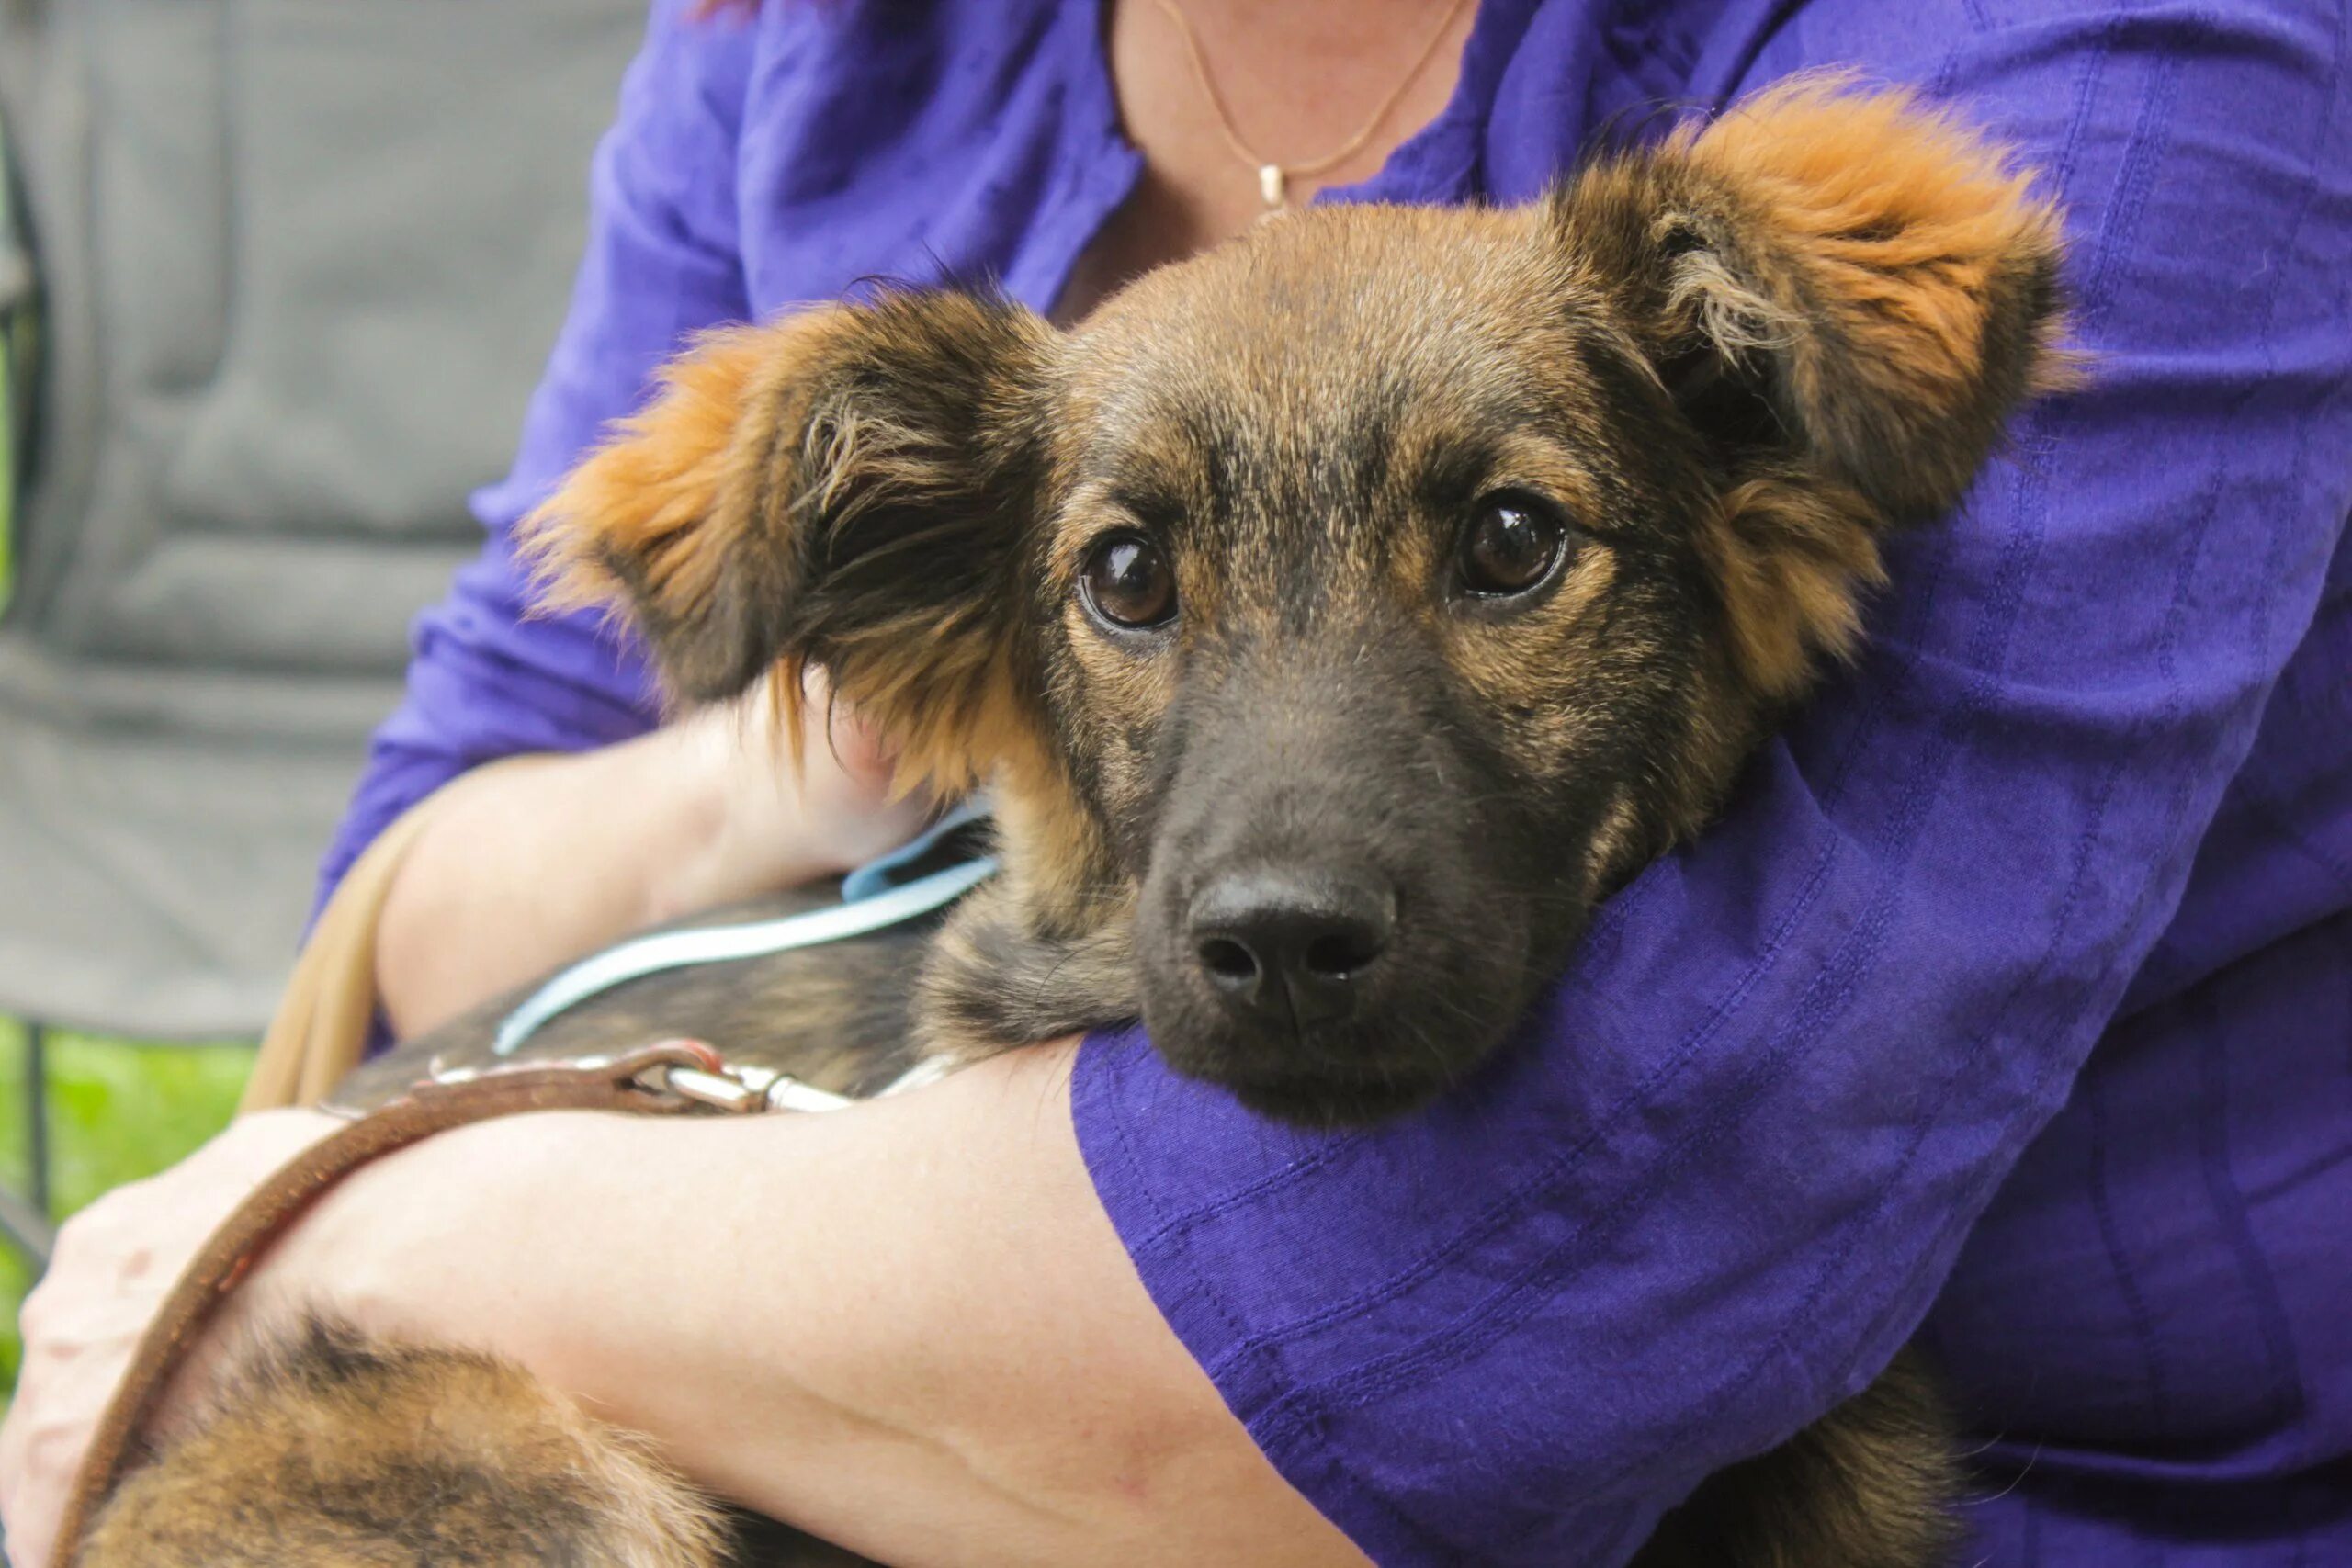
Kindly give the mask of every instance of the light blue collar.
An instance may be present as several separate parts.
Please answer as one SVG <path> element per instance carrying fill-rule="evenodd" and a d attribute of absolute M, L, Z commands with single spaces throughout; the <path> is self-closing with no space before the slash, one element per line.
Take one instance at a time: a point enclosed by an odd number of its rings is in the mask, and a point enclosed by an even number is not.
<path fill-rule="evenodd" d="M 755 957 L 832 942 L 887 929 L 944 908 L 1000 869 L 992 857 L 976 858 L 907 882 L 897 881 L 897 874 L 928 856 L 947 835 L 986 818 L 985 807 L 969 802 L 957 807 L 910 843 L 861 866 L 842 880 L 841 904 L 766 920 L 660 932 L 622 942 L 560 971 L 517 1007 L 500 1025 L 493 1046 L 496 1055 L 510 1055 L 548 1021 L 582 1002 L 633 979 L 677 968 Z"/>

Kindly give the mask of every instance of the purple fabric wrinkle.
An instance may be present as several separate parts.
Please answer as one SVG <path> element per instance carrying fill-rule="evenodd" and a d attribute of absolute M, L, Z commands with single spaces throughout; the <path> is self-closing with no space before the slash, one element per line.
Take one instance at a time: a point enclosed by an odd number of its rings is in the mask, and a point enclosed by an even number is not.
<path fill-rule="evenodd" d="M 2097 371 L 2088 389 L 2030 412 L 1954 516 L 1891 544 L 1892 587 L 1867 608 L 1871 644 L 1749 768 L 1720 823 L 1612 899 L 1513 1043 L 1440 1104 L 1387 1127 L 1326 1136 L 1270 1125 L 1165 1069 L 1132 1027 L 1089 1042 L 1071 1088 L 1081 1145 L 1104 1206 L 1167 1319 L 1282 1472 L 1381 1563 L 1617 1564 L 1705 1473 L 1813 1420 L 1915 1337 L 1940 1366 L 1976 1438 L 1967 1556 L 1997 1567 L 2352 1563 L 2352 133 L 2344 118 L 2345 11 L 2311 0 L 2076 6 L 2044 0 L 1486 0 L 1447 105 L 1372 177 L 1318 200 L 1528 200 L 1579 157 L 1804 70 L 1914 85 L 2007 141 L 2067 209 L 2078 335 Z M 865 278 L 994 283 L 1042 311 L 1142 167 L 1120 127 L 1095 6 L 779 5 L 715 22 L 662 0 L 592 174 L 594 220 L 571 312 L 506 480 L 476 495 L 486 549 L 418 626 L 413 676 L 325 865 L 327 884 L 400 808 L 490 757 L 610 744 L 657 722 L 642 652 L 595 621 L 533 615 L 513 526 L 692 332 L 842 296 Z"/>

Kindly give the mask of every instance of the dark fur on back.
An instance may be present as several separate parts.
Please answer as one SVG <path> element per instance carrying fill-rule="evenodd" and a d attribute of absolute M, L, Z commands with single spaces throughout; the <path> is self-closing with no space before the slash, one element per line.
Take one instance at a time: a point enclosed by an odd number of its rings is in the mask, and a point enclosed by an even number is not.
<path fill-rule="evenodd" d="M 682 1032 L 839 1090 L 868 1093 L 923 1055 L 967 1059 L 1140 1013 L 1167 1061 L 1268 1114 L 1324 1125 L 1403 1114 L 1477 1070 L 1564 964 L 1599 901 L 1706 823 L 1758 744 L 1856 639 L 1887 534 L 1955 505 L 2020 400 L 2060 382 L 2057 219 L 1988 148 L 1908 99 L 1808 80 L 1781 87 L 1653 148 L 1598 163 L 1525 209 L 1317 209 L 1137 281 L 1069 334 L 1009 301 L 956 292 L 891 296 L 717 335 L 665 371 L 663 393 L 577 470 L 533 522 L 534 542 L 564 596 L 623 605 L 685 698 L 729 696 L 773 669 L 789 705 L 810 664 L 899 748 L 910 783 L 991 788 L 1004 873 L 938 926 L 772 961 L 640 981 L 556 1021 L 533 1053 L 608 1049 Z M 515 1519 L 593 1542 L 638 1507 L 691 1518 L 630 1490 L 634 1450 L 615 1438 L 614 1488 L 584 1498 L 503 1457 L 595 1441 L 561 1402 L 489 1363 L 312 1336 L 207 1430 L 141 1474 L 107 1516 L 112 1564 L 125 1540 L 217 1540 L 224 1562 L 262 1538 L 344 1528 L 333 1474 L 439 1474 L 388 1401 L 345 1401 L 326 1470 L 288 1468 L 287 1434 L 356 1377 L 502 1404 L 513 1427 L 463 1473 L 447 1523 L 496 1562 Z M 1952 1464 L 1931 1389 L 1909 1361 L 1777 1450 L 1711 1477 L 1640 1554 L 1641 1568 L 1927 1568 L 1943 1550 Z M 364 1074 L 345 1097 L 380 1098 L 430 1055 L 481 1060 L 504 1000 Z M 265 1503 L 229 1482 L 265 1472 L 283 1480 Z M 643 1562 L 701 1563 L 692 1543 Z"/>
<path fill-rule="evenodd" d="M 676 1481 L 643 1446 L 599 1426 L 516 1369 L 488 1357 L 443 1349 L 381 1346 L 322 1320 L 254 1357 L 219 1401 L 219 1414 L 172 1447 L 165 1461 L 134 1472 L 98 1521 L 79 1560 L 87 1568 L 390 1568 L 434 1562 L 502 1568 L 697 1568 L 720 1562 L 725 1534 L 715 1509 Z"/>

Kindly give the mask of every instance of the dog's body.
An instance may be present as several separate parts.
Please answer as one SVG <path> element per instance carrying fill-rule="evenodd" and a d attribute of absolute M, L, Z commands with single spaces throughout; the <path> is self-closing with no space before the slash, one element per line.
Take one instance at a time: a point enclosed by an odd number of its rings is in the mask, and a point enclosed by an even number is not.
<path fill-rule="evenodd" d="M 831 1089 L 868 1092 L 922 1055 L 967 1058 L 1141 1013 L 1168 1061 L 1271 1115 L 1329 1125 L 1403 1113 L 1478 1068 L 1566 959 L 1597 901 L 1702 825 L 1821 662 L 1850 648 L 1884 531 L 1955 503 L 2017 402 L 2053 378 L 2056 223 L 1980 145 L 1903 101 L 1802 84 L 1649 151 L 1595 164 L 1539 207 L 1508 211 L 1317 209 L 1136 282 L 1069 335 L 1007 303 L 955 293 L 896 296 L 718 337 L 670 372 L 664 395 L 578 471 L 538 517 L 537 543 L 565 592 L 626 604 L 684 697 L 729 697 L 776 668 L 788 703 L 810 664 L 899 747 L 910 778 L 948 788 L 990 781 L 1005 872 L 940 925 L 734 968 L 640 981 L 548 1026 L 533 1052 L 604 1049 L 683 1032 Z M 237 1394 L 227 1416 L 127 1483 L 85 1558 L 93 1564 L 287 1561 L 255 1540 L 311 1542 L 311 1562 L 408 1561 L 369 1541 L 415 1522 L 359 1506 L 369 1474 L 424 1475 L 467 1506 L 465 1562 L 709 1562 L 717 1548 L 647 1460 L 514 1373 L 444 1351 L 391 1351 L 322 1333 Z M 1924 1383 L 1902 1366 L 1781 1449 L 1713 1477 L 1644 1550 L 1644 1568 L 1708 1563 L 1892 1568 L 1934 1561 L 1951 1470 Z M 452 1454 L 372 1418 L 447 1385 L 453 1403 L 512 1423 L 517 1463 L 454 1471 Z M 325 1408 L 342 1412 L 341 1490 L 281 1475 L 276 1503 L 221 1506 Z M 426 1054 L 484 1055 L 496 1003 L 353 1086 L 381 1093 Z"/>
<path fill-rule="evenodd" d="M 356 1568 L 429 1562 L 517 1567 L 554 1562 L 653 1568 L 831 1568 L 866 1561 L 767 1520 L 712 1508 L 626 1438 L 600 1429 L 515 1370 L 467 1353 L 368 1344 L 332 1324 L 313 1324 L 247 1371 L 216 1418 L 126 1484 L 81 1560 L 90 1568 L 250 1568 L 299 1562 Z M 1920 1368 L 1905 1358 L 1864 1393 L 1772 1452 L 1718 1474 L 1663 1523 L 1633 1568 L 1904 1568 L 1933 1562 L 1958 1477 L 1936 1392 Z M 836 1093 L 871 1095 L 911 1066 L 912 1000 L 903 977 L 922 961 L 939 922 L 927 920 L 829 947 L 645 976 L 551 1021 L 517 1055 L 563 1060 L 688 1029 L 739 1064 L 772 1067 Z M 337 1102 L 360 1110 L 399 1095 L 432 1065 L 483 1065 L 517 994 L 493 1001 L 365 1066 L 338 1090 Z M 725 919 L 763 919 L 830 905 L 831 891 L 797 893 L 727 912 Z M 340 1433 L 325 1451 L 309 1435 Z"/>

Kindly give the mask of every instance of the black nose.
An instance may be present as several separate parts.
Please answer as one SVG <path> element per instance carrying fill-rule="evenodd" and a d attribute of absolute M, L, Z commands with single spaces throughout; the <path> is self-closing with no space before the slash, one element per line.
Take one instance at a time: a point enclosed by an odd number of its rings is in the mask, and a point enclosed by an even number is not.
<path fill-rule="evenodd" d="M 1396 897 L 1385 881 L 1365 874 L 1313 870 L 1261 868 L 1216 876 L 1196 896 L 1189 910 L 1189 933 L 1204 976 L 1234 1007 L 1266 1023 L 1298 1028 L 1343 1018 L 1354 1008 L 1365 977 L 1389 943 L 1396 921 Z"/>

